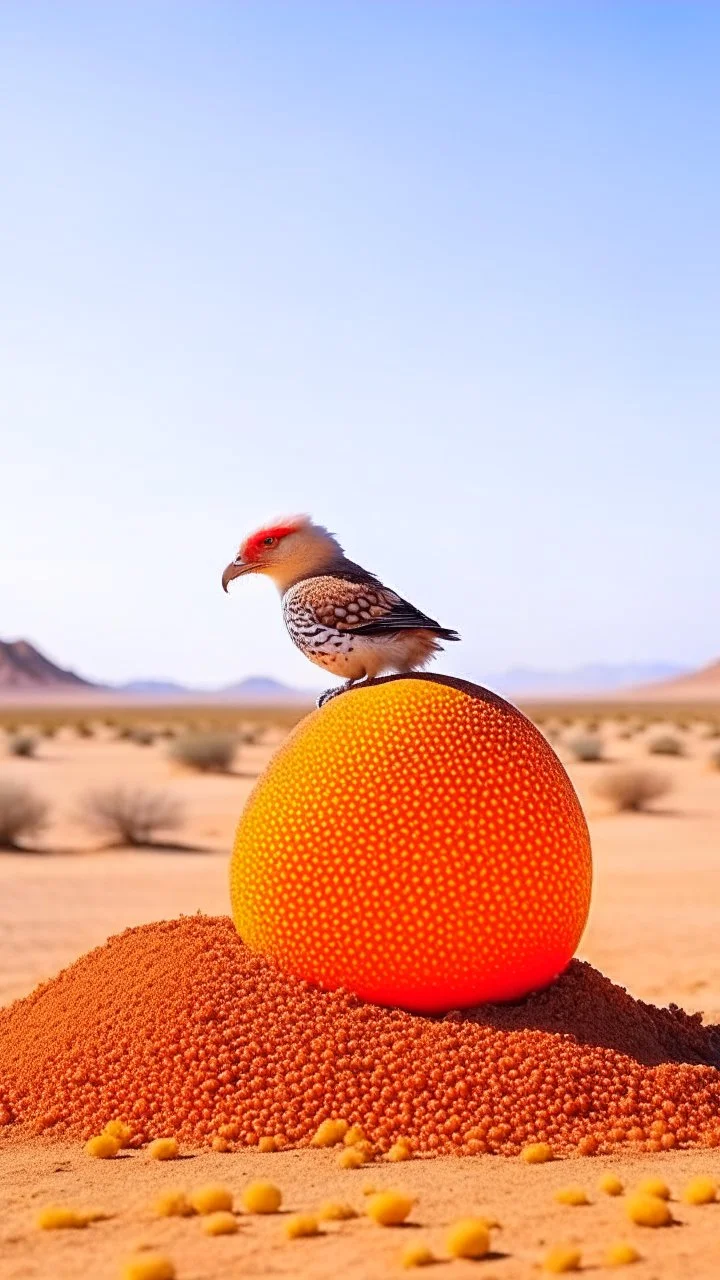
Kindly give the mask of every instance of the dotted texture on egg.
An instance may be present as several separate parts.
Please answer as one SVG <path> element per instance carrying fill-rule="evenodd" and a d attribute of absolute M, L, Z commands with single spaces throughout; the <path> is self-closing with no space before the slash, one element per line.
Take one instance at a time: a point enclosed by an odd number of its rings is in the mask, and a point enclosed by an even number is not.
<path fill-rule="evenodd" d="M 426 1012 L 516 998 L 551 981 L 571 959 L 587 919 L 591 884 L 591 856 L 586 822 L 569 778 L 547 741 L 517 708 L 478 686 L 445 677 L 415 675 L 387 678 L 334 698 L 297 727 L 255 786 L 239 824 L 231 869 L 232 912 L 240 935 L 250 947 L 276 960 L 286 971 L 332 990 L 342 986 L 374 1001 Z"/>

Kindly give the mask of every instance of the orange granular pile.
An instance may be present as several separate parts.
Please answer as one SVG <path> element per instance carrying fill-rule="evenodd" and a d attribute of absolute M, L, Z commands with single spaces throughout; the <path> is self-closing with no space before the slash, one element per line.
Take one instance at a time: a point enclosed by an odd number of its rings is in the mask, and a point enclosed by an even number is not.
<path fill-rule="evenodd" d="M 129 1123 L 138 1141 L 172 1133 L 181 1143 L 208 1144 L 221 1135 L 233 1149 L 280 1131 L 289 1144 L 309 1143 L 322 1121 L 333 1117 L 361 1127 L 370 1142 L 384 1152 L 401 1137 L 417 1152 L 495 1152 L 515 1155 L 529 1142 L 548 1142 L 554 1151 L 608 1152 L 629 1141 L 646 1149 L 720 1143 L 720 1072 L 715 1068 L 716 1032 L 677 1010 L 659 1009 L 637 1002 L 586 964 L 575 961 L 552 987 L 517 1004 L 431 1018 L 367 1004 L 344 991 L 327 992 L 285 975 L 243 945 L 229 919 L 198 916 L 127 930 L 0 1014 L 0 1108 L 7 1133 L 89 1138 L 115 1117 Z"/>

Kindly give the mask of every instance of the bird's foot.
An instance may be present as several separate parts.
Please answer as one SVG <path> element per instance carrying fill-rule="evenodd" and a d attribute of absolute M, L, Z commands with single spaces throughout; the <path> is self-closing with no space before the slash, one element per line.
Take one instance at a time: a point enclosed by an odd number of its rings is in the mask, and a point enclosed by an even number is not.
<path fill-rule="evenodd" d="M 317 708 L 320 708 L 334 698 L 348 691 L 357 685 L 356 681 L 349 680 L 337 687 L 333 687 L 322 692 L 318 697 L 316 701 Z"/>

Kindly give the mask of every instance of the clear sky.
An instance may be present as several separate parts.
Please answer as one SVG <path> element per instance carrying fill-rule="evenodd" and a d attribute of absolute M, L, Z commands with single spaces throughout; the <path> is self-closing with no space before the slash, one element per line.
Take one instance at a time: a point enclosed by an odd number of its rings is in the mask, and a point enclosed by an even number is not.
<path fill-rule="evenodd" d="M 720 170 L 720 7 L 711 3 L 508 0 L 289 0 L 69 2 L 6 0 L 0 6 L 0 541 L 0 637 L 25 636 L 94 679 L 160 675 L 211 685 L 261 671 L 299 684 L 323 683 L 286 638 L 274 589 L 262 578 L 241 581 L 224 597 L 219 574 L 245 531 L 279 514 L 307 510 L 337 532 L 349 553 L 463 637 L 442 668 L 475 677 L 516 664 L 561 667 L 592 660 L 708 660 L 720 652 Z"/>

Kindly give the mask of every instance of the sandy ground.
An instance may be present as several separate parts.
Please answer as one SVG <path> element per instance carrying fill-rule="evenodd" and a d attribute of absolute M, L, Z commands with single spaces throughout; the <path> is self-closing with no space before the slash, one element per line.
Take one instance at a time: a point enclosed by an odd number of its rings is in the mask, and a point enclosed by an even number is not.
<path fill-rule="evenodd" d="M 441 1252 L 444 1225 L 459 1216 L 490 1209 L 503 1221 L 495 1256 L 481 1264 L 486 1280 L 530 1276 L 546 1242 L 581 1241 L 587 1268 L 598 1269 L 605 1243 L 617 1237 L 633 1238 L 646 1259 L 632 1272 L 639 1277 L 714 1277 L 720 1274 L 720 1205 L 694 1209 L 676 1205 L 677 1227 L 658 1233 L 625 1225 L 622 1203 L 595 1196 L 592 1208 L 567 1209 L 553 1203 L 552 1188 L 577 1181 L 591 1192 L 602 1167 L 612 1164 L 631 1182 L 661 1166 L 675 1191 L 696 1170 L 720 1175 L 720 1154 L 713 1152 L 601 1161 L 571 1161 L 535 1168 L 496 1158 L 426 1161 L 341 1174 L 328 1153 L 200 1155 L 169 1165 L 156 1165 L 137 1153 L 114 1162 L 92 1162 L 75 1147 L 38 1147 L 0 1152 L 0 1274 L 19 1279 L 118 1276 L 121 1258 L 141 1244 L 165 1248 L 175 1259 L 180 1280 L 212 1280 L 238 1275 L 383 1277 L 401 1272 L 397 1258 L 407 1240 L 421 1236 Z M 42 745 L 37 760 L 0 759 L 0 774 L 31 783 L 53 803 L 54 821 L 33 854 L 0 854 L 0 1002 L 20 996 L 81 953 L 128 925 L 200 910 L 215 914 L 227 911 L 227 859 L 236 820 L 254 777 L 269 756 L 273 745 L 244 749 L 231 776 L 183 774 L 167 760 L 164 743 L 149 747 L 62 735 Z M 657 1003 L 675 1002 L 720 1023 L 720 875 L 720 773 L 707 763 L 717 744 L 692 727 L 683 734 L 686 756 L 663 760 L 647 755 L 647 740 L 659 732 L 657 725 L 628 742 L 604 725 L 608 763 L 575 765 L 560 747 L 586 808 L 592 830 L 596 875 L 592 917 L 579 953 L 636 995 Z M 363 1184 L 398 1185 L 418 1193 L 417 1226 L 389 1232 L 362 1220 L 327 1229 L 327 1238 L 284 1243 L 279 1220 L 244 1219 L 236 1237 L 207 1239 L 196 1220 L 154 1221 L 147 1207 L 155 1188 L 221 1179 L 237 1190 L 260 1171 L 282 1186 L 289 1209 L 309 1208 L 323 1198 L 341 1196 L 361 1208 Z M 90 787 L 119 781 L 163 788 L 183 798 L 187 813 L 182 850 L 98 850 L 98 841 L 76 822 L 78 799 Z M 651 815 L 613 815 L 593 794 L 593 783 L 606 767 L 627 759 L 669 774 L 674 788 Z M 32 1225 L 37 1206 L 52 1201 L 101 1207 L 113 1216 L 80 1232 L 40 1233 Z M 452 1273 L 469 1275 L 474 1264 L 456 1262 Z M 578 736 L 579 729 L 565 729 L 565 740 Z"/>

